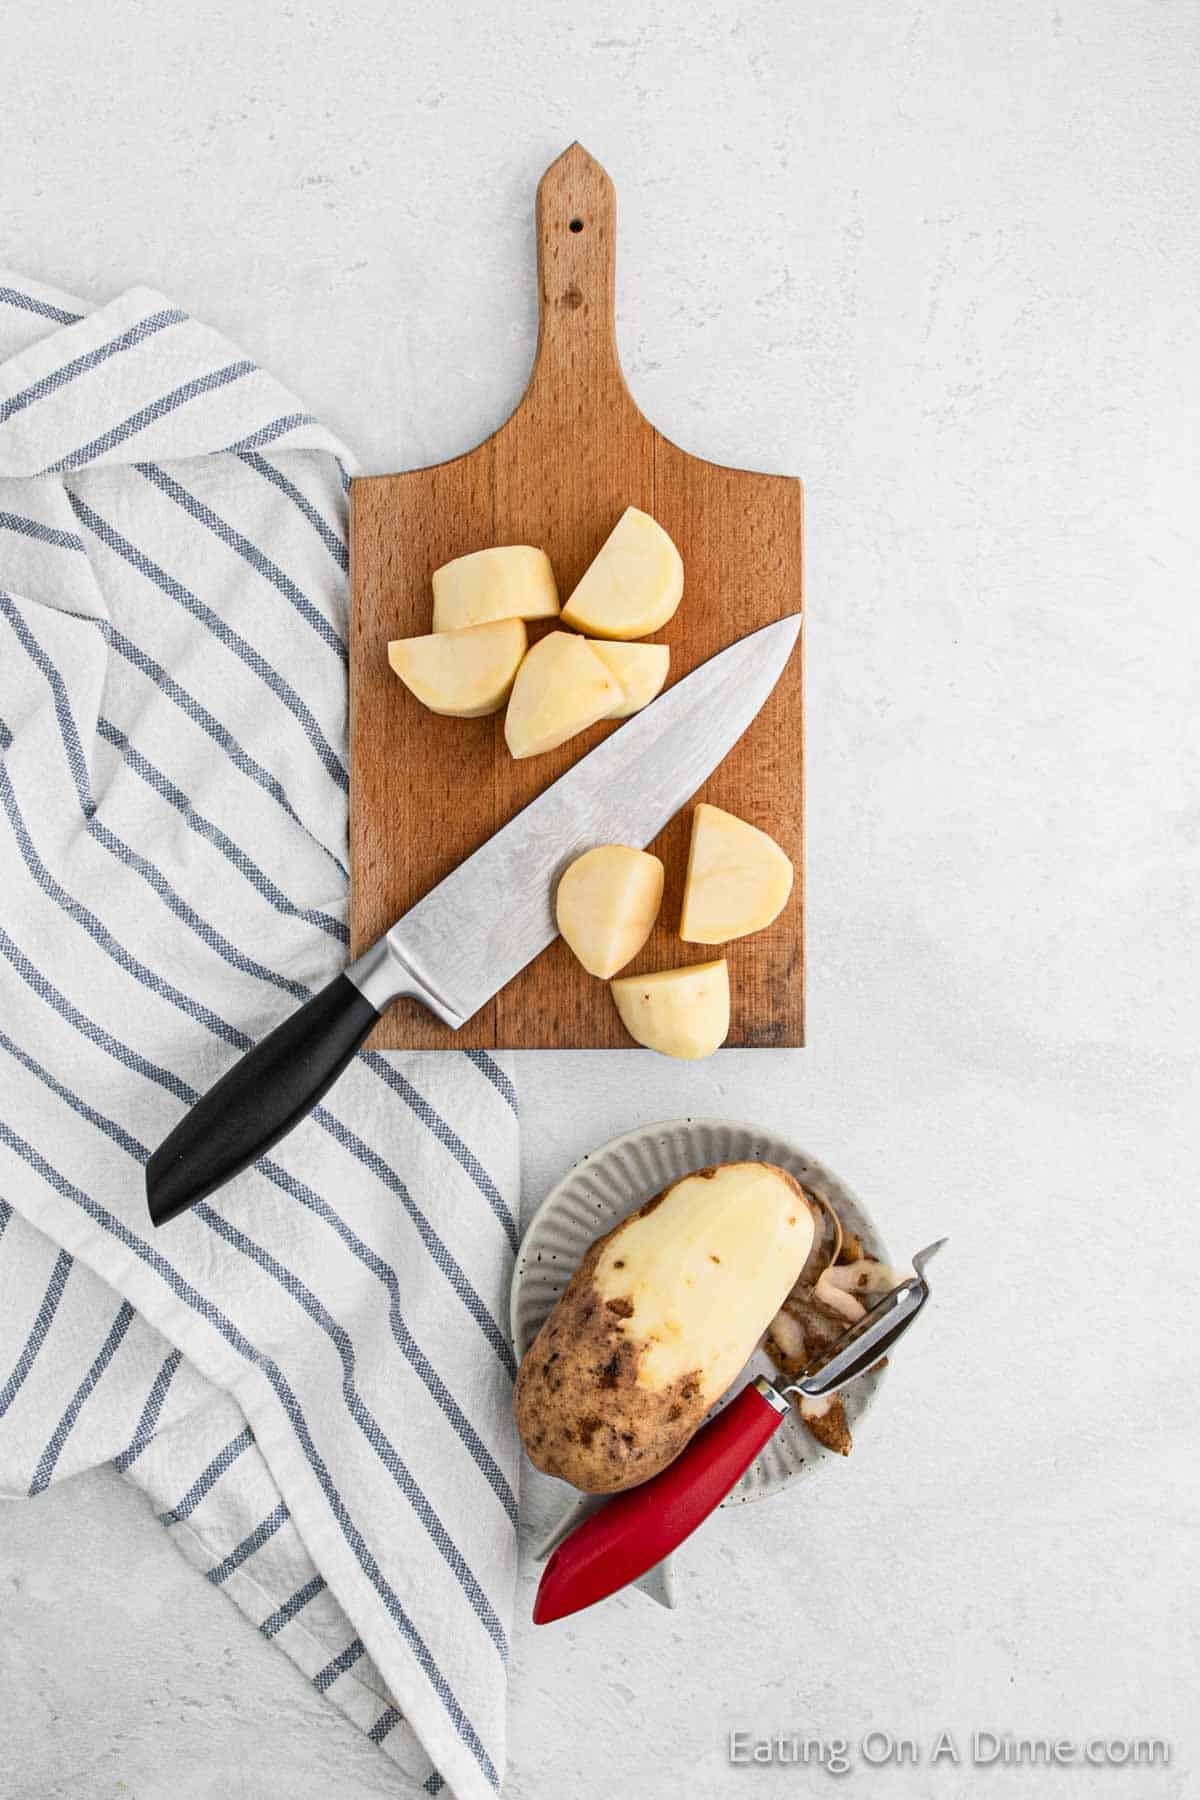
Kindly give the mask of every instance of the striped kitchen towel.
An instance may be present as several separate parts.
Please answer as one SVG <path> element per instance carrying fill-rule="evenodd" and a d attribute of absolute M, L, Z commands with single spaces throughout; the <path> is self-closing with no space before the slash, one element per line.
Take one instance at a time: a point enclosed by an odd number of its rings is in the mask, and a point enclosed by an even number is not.
<path fill-rule="evenodd" d="M 346 451 L 254 363 L 161 296 L 138 288 L 97 309 L 24 280 L 0 275 L 0 1409 L 0 1490 L 22 1497 L 108 1459 L 143 1491 L 184 1554 L 423 1790 L 476 1797 L 499 1788 L 504 1764 L 505 1669 L 516 1555 L 517 1485 L 506 1297 L 517 1233 L 517 1105 L 508 1070 L 488 1053 L 362 1054 L 312 1117 L 244 1177 L 157 1234 L 147 1222 L 142 1166 L 151 1149 L 235 1058 L 333 974 L 347 957 Z"/>

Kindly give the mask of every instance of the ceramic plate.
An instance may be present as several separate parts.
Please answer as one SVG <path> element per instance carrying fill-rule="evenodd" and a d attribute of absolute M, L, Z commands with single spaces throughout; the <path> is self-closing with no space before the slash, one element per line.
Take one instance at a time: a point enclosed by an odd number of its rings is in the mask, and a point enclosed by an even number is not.
<path fill-rule="evenodd" d="M 869 1214 L 854 1194 L 827 1167 L 794 1144 L 768 1131 L 734 1121 L 693 1117 L 644 1126 L 614 1139 L 582 1160 L 548 1196 L 537 1211 L 523 1239 L 514 1274 L 511 1303 L 512 1334 L 518 1356 L 522 1357 L 590 1244 L 640 1204 L 682 1176 L 709 1165 L 732 1161 L 766 1161 L 784 1168 L 835 1208 L 847 1232 L 861 1236 L 869 1251 L 887 1262 L 887 1251 Z M 792 1482 L 815 1473 L 834 1454 L 816 1442 L 793 1410 L 724 1502 L 725 1506 L 763 1498 Z M 858 1379 L 845 1390 L 844 1405 L 852 1434 L 856 1440 L 885 1372 L 879 1369 Z M 756 1352 L 743 1376 L 730 1387 L 732 1395 L 757 1373 L 775 1373 L 764 1353 Z"/>

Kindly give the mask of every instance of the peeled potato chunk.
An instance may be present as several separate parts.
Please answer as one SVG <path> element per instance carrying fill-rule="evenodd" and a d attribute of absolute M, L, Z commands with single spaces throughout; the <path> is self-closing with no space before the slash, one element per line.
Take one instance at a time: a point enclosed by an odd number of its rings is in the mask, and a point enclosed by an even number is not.
<path fill-rule="evenodd" d="M 527 632 L 523 620 L 511 618 L 464 629 L 393 641 L 388 644 L 388 660 L 395 674 L 429 710 L 442 715 L 465 718 L 481 717 L 498 711 L 506 701 L 527 646 Z"/>
<path fill-rule="evenodd" d="M 658 695 L 665 683 L 669 668 L 670 650 L 668 645 L 598 641 L 591 641 L 591 647 L 621 686 L 623 699 L 606 717 L 613 719 L 625 718 L 640 710 Z"/>
<path fill-rule="evenodd" d="M 695 808 L 679 935 L 684 941 L 707 944 L 723 943 L 764 928 L 778 916 L 790 896 L 794 873 L 792 864 L 778 844 L 764 832 L 729 813 L 705 802 Z"/>
<path fill-rule="evenodd" d="M 439 633 L 503 619 L 528 619 L 558 616 L 559 608 L 557 588 L 548 556 L 540 549 L 528 546 L 501 546 L 464 555 L 437 569 L 433 575 L 433 631 Z"/>
<path fill-rule="evenodd" d="M 640 1044 L 677 1059 L 694 1060 L 708 1056 L 720 1046 L 729 1032 L 730 1002 L 727 964 L 724 959 L 640 976 L 622 977 L 609 984 L 620 1016 L 631 1036 Z"/>
<path fill-rule="evenodd" d="M 505 738 L 513 758 L 520 759 L 548 751 L 607 715 L 622 695 L 619 685 L 583 638 L 555 630 L 535 644 L 518 668 L 505 720 Z"/>
<path fill-rule="evenodd" d="M 627 845 L 606 845 L 589 850 L 572 862 L 559 882 L 556 900 L 557 929 L 583 966 L 591 974 L 604 979 L 614 975 L 632 959 L 644 945 L 659 913 L 664 885 L 664 866 L 658 857 Z"/>
<path fill-rule="evenodd" d="M 576 587 L 562 613 L 563 622 L 591 635 L 605 639 L 631 640 L 649 636 L 673 617 L 683 593 L 683 564 L 679 552 L 663 528 L 649 515 L 629 506 Z"/>

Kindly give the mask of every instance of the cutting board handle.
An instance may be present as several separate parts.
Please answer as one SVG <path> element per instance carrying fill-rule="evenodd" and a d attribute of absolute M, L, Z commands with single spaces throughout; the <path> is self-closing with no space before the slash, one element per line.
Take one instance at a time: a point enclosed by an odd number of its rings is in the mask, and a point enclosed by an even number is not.
<path fill-rule="evenodd" d="M 615 333 L 615 265 L 616 199 L 612 179 L 578 142 L 573 144 L 546 171 L 538 187 L 536 215 L 539 289 L 539 338 L 530 388 L 531 395 L 544 384 L 574 384 L 580 394 L 595 399 L 598 390 L 618 388 L 622 396 L 629 399 L 620 366 Z"/>

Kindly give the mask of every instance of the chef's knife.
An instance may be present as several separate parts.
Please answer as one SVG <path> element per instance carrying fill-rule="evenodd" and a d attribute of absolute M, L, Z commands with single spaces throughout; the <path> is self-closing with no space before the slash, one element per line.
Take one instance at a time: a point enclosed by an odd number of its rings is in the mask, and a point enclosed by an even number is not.
<path fill-rule="evenodd" d="M 703 783 L 751 723 L 772 690 L 794 646 L 801 619 L 796 613 L 747 636 L 701 665 L 592 750 L 415 905 L 375 944 L 236 1063 L 174 1128 L 146 1163 L 146 1187 L 151 1220 L 159 1226 L 240 1173 L 304 1118 L 345 1068 L 384 1010 L 402 996 L 419 1001 L 442 1022 L 456 1030 L 557 936 L 553 900 L 558 878 L 570 861 L 589 847 L 614 841 L 644 848 Z"/>

